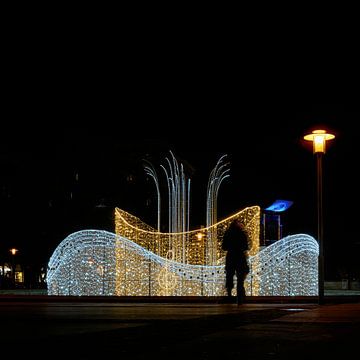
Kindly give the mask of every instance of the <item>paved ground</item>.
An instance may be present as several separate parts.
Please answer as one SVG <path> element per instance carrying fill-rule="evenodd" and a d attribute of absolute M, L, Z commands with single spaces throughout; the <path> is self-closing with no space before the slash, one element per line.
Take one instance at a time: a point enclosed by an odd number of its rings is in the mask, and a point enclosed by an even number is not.
<path fill-rule="evenodd" d="M 345 303 L 340 301 L 319 305 L 315 302 L 270 302 L 264 303 L 254 302 L 240 306 L 215 302 L 158 302 L 154 303 L 138 302 L 101 302 L 102 299 L 82 301 L 57 301 L 38 298 L 34 301 L 28 298 L 0 298 L 0 343 L 2 356 L 11 356 L 16 359 L 26 357 L 41 359 L 57 358 L 70 359 L 108 359 L 112 357 L 119 359 L 289 359 L 319 359 L 327 356 L 348 358 L 360 355 L 360 298 L 356 297 Z"/>

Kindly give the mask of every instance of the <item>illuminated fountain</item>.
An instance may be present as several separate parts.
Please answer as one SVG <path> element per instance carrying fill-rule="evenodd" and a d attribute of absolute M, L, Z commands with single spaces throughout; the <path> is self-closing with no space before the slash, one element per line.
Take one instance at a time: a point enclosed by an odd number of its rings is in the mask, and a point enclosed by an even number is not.
<path fill-rule="evenodd" d="M 207 239 L 208 243 L 206 256 L 207 258 L 207 264 L 216 264 L 217 254 L 216 255 L 217 248 L 216 243 L 218 239 L 217 227 L 212 225 L 216 224 L 217 220 L 217 202 L 220 185 L 225 178 L 229 177 L 229 168 L 226 168 L 228 164 L 223 162 L 227 155 L 223 155 L 218 161 L 216 165 L 210 174 L 208 182 L 207 191 L 206 214 L 206 226 L 209 230 Z"/>
<path fill-rule="evenodd" d="M 311 236 L 304 234 L 290 235 L 260 250 L 259 239 L 260 207 L 254 205 L 208 227 L 183 233 L 162 233 L 144 223 L 136 217 L 120 209 L 115 209 L 115 233 L 99 230 L 85 230 L 71 234 L 60 243 L 49 260 L 47 277 L 48 295 L 154 296 L 225 296 L 225 274 L 224 267 L 225 255 L 221 248 L 222 236 L 232 220 L 239 218 L 245 225 L 250 240 L 249 261 L 251 270 L 247 277 L 245 284 L 247 295 L 260 296 L 270 295 L 277 296 L 317 296 L 317 268 L 318 246 L 317 241 Z M 208 246 L 215 246 L 211 251 L 216 255 L 216 264 L 209 264 L 206 256 Z M 216 230 L 218 237 L 215 243 L 207 243 L 207 237 Z"/>
<path fill-rule="evenodd" d="M 159 181 L 154 167 L 148 161 L 145 167 L 146 173 L 154 180 L 157 192 L 157 230 L 131 214 L 118 208 L 115 209 L 115 233 L 99 230 L 84 230 L 71 234 L 61 242 L 55 250 L 48 263 L 47 282 L 49 295 L 155 296 L 226 296 L 225 283 L 225 253 L 221 248 L 222 239 L 225 231 L 233 220 L 238 218 L 245 226 L 249 241 L 249 259 L 250 271 L 245 282 L 246 294 L 254 296 L 312 296 L 318 293 L 318 243 L 313 237 L 303 234 L 292 235 L 279 240 L 267 247 L 260 249 L 260 208 L 256 206 L 246 208 L 221 221 L 217 220 L 217 199 L 220 185 L 229 175 L 225 155 L 221 157 L 209 176 L 206 207 L 206 227 L 189 231 L 189 217 L 190 179 L 185 175 L 183 165 L 178 163 L 172 152 L 171 157 L 166 159 L 166 166 L 161 166 L 166 176 L 168 191 L 168 233 L 160 232 L 160 190 Z"/>

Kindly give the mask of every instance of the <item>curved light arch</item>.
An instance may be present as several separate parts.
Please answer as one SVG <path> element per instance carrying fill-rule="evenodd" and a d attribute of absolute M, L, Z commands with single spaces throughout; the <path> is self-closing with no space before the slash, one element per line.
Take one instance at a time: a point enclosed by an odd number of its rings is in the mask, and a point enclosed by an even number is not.
<path fill-rule="evenodd" d="M 258 244 L 258 235 L 260 208 L 255 206 L 243 210 L 207 228 L 203 228 L 183 233 L 159 233 L 134 216 L 120 209 L 115 211 L 117 233 L 98 230 L 84 230 L 71 234 L 60 243 L 49 260 L 47 277 L 48 295 L 79 295 L 132 296 L 225 296 L 224 253 L 217 249 L 217 264 L 206 264 L 206 257 L 199 255 L 203 249 L 208 231 L 212 231 L 215 225 L 220 236 L 234 218 L 238 218 L 245 223 L 252 242 L 249 254 L 250 272 L 246 279 L 245 286 L 247 295 L 317 295 L 317 268 L 318 244 L 314 238 L 305 234 L 299 234 L 286 237 L 265 248 L 260 250 Z M 182 246 L 184 236 L 188 241 L 186 250 L 174 251 L 168 244 Z M 186 261 L 180 261 L 181 256 L 177 258 L 180 252 L 187 255 Z M 200 232 L 204 236 L 197 236 Z"/>
<path fill-rule="evenodd" d="M 157 197 L 157 230 L 160 231 L 161 221 L 161 202 L 160 189 L 159 182 L 156 171 L 153 166 L 149 161 L 145 159 L 146 164 L 144 167 L 146 174 L 150 176 L 154 181 L 156 189 Z"/>
<path fill-rule="evenodd" d="M 157 255 L 126 238 L 104 230 L 84 230 L 72 234 L 63 240 L 55 250 L 49 261 L 47 281 L 49 295 L 96 296 L 220 296 L 225 295 L 224 285 L 225 281 L 224 258 L 216 265 L 210 266 L 185 264 Z M 286 237 L 263 249 L 258 254 L 249 257 L 250 272 L 245 281 L 246 295 L 277 296 L 313 296 L 317 295 L 317 266 L 318 246 L 316 240 L 307 234 L 298 234 Z"/>
<path fill-rule="evenodd" d="M 219 189 L 221 184 L 224 179 L 230 176 L 227 172 L 231 171 L 229 168 L 225 169 L 230 163 L 223 163 L 223 162 L 227 155 L 226 155 L 221 156 L 216 165 L 211 172 L 209 177 L 207 189 L 206 216 L 206 227 L 210 227 L 217 222 L 217 201 Z M 209 232 L 208 241 L 207 252 L 206 256 L 209 263 L 216 264 L 216 242 L 218 237 L 215 226 L 212 231 Z"/>

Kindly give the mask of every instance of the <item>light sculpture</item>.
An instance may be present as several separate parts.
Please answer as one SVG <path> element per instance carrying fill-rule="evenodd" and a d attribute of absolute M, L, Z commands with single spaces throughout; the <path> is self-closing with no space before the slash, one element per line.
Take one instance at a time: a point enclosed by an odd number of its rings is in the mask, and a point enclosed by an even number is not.
<path fill-rule="evenodd" d="M 260 208 L 256 206 L 245 209 L 215 224 L 219 238 L 215 245 L 217 257 L 216 264 L 207 264 L 204 247 L 208 244 L 205 240 L 212 228 L 204 228 L 186 232 L 186 248 L 182 249 L 184 233 L 161 233 L 150 227 L 134 216 L 120 209 L 115 209 L 116 233 L 99 230 L 84 230 L 71 234 L 61 242 L 52 255 L 48 264 L 47 282 L 49 295 L 101 296 L 220 296 L 225 295 L 224 284 L 225 280 L 224 263 L 225 258 L 220 246 L 223 233 L 234 218 L 239 218 L 246 226 L 250 240 L 249 262 L 251 270 L 245 282 L 247 295 L 308 296 L 317 294 L 317 267 L 318 245 L 315 239 L 308 235 L 300 234 L 286 237 L 259 251 L 259 230 Z"/>
<path fill-rule="evenodd" d="M 156 188 L 157 196 L 157 230 L 160 231 L 161 221 L 161 201 L 160 190 L 159 181 L 157 176 L 156 171 L 151 163 L 146 160 L 143 160 L 146 162 L 145 169 L 146 174 L 147 174 L 154 180 Z"/>
<path fill-rule="evenodd" d="M 214 251 L 216 247 L 215 244 L 217 240 L 217 228 L 211 226 L 217 222 L 217 201 L 219 189 L 222 182 L 225 178 L 229 177 L 229 168 L 225 168 L 229 163 L 224 163 L 224 159 L 225 159 L 227 155 L 223 155 L 218 161 L 216 165 L 210 174 L 208 182 L 207 191 L 206 214 L 206 227 L 212 228 L 207 239 L 208 243 L 207 250 L 207 264 L 216 264 L 216 254 Z"/>

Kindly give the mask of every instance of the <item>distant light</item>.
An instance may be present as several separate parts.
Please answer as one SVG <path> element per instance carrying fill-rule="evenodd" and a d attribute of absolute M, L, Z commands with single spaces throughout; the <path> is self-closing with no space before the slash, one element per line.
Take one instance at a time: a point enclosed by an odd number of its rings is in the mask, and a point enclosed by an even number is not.
<path fill-rule="evenodd" d="M 269 211 L 278 212 L 282 212 L 288 209 L 293 203 L 293 201 L 285 200 L 276 200 L 273 204 L 266 208 L 265 210 Z"/>
<path fill-rule="evenodd" d="M 94 206 L 97 208 L 106 208 L 107 206 L 105 202 L 105 199 L 103 198 L 101 198 L 98 204 Z"/>
<path fill-rule="evenodd" d="M 304 135 L 304 139 L 307 141 L 312 141 L 313 143 L 313 152 L 316 153 L 325 153 L 326 149 L 326 140 L 330 140 L 335 138 L 335 135 L 327 133 L 326 132 L 325 130 L 315 130 L 310 134 Z"/>
<path fill-rule="evenodd" d="M 12 255 L 16 255 L 16 254 L 18 251 L 18 249 L 14 248 L 12 248 L 8 251 L 10 251 Z"/>
<path fill-rule="evenodd" d="M 107 207 L 104 203 L 100 203 L 94 206 L 97 208 L 106 208 Z"/>

